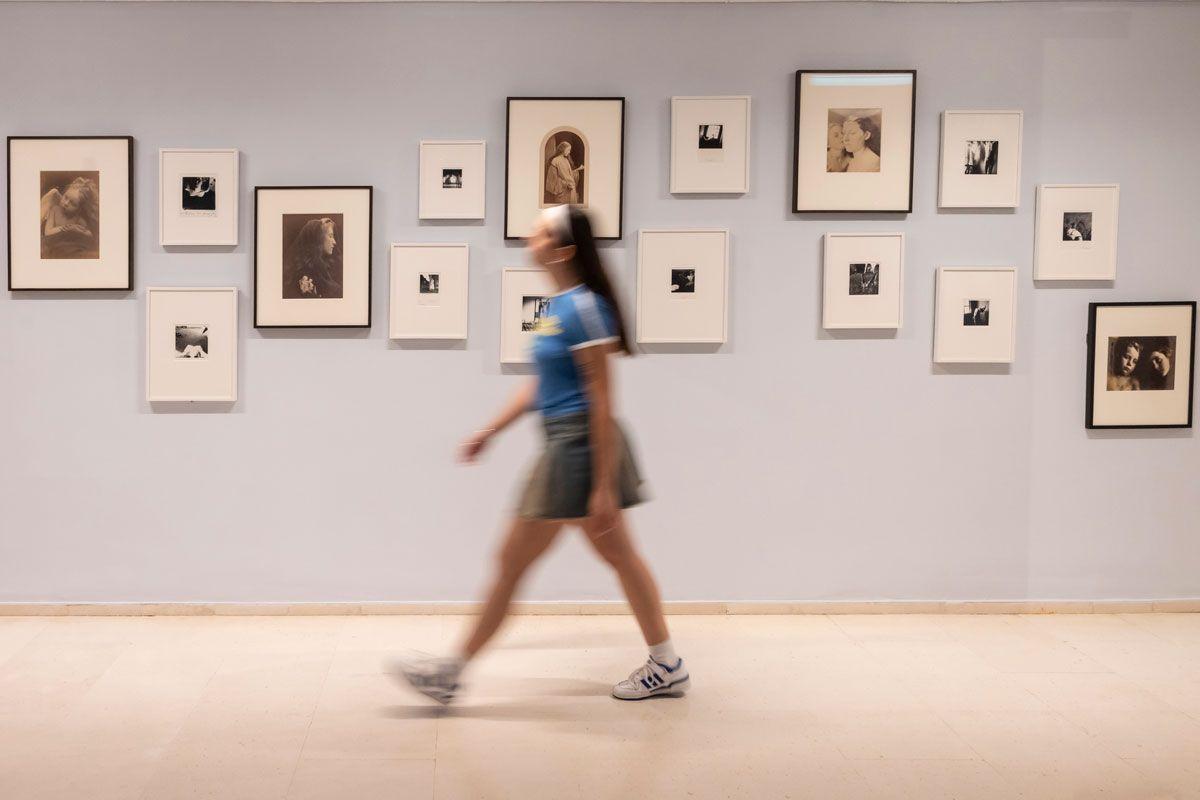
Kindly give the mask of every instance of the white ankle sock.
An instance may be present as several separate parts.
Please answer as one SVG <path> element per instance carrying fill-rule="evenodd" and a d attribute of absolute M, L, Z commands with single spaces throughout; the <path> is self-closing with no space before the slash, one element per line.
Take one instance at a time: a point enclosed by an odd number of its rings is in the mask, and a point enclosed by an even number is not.
<path fill-rule="evenodd" d="M 672 668 L 679 662 L 679 658 L 676 653 L 670 638 L 669 638 L 658 644 L 649 646 L 649 655 L 657 662 Z"/>

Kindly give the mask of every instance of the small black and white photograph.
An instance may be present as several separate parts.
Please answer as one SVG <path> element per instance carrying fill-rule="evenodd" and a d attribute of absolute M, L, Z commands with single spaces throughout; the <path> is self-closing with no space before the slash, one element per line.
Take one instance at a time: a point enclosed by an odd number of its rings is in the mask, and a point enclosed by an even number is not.
<path fill-rule="evenodd" d="M 459 168 L 457 169 L 443 168 L 442 173 L 442 187 L 445 189 L 461 189 L 463 185 L 462 180 L 463 169 Z"/>
<path fill-rule="evenodd" d="M 437 273 L 419 273 L 419 293 L 423 295 L 432 294 L 439 294 L 440 275 Z"/>
<path fill-rule="evenodd" d="M 851 263 L 849 267 L 849 295 L 879 295 L 879 263 Z"/>
<path fill-rule="evenodd" d="M 1106 391 L 1174 390 L 1176 336 L 1122 336 L 1108 338 L 1108 369 Z"/>
<path fill-rule="evenodd" d="M 828 113 L 827 172 L 879 172 L 881 167 L 881 148 L 882 110 L 878 108 L 862 109 L 830 108 Z"/>
<path fill-rule="evenodd" d="M 207 215 L 212 216 L 216 214 L 216 178 L 209 176 L 185 176 L 181 178 L 182 192 L 182 213 L 186 215 Z"/>
<path fill-rule="evenodd" d="M 540 296 L 522 296 L 521 331 L 526 332 L 534 331 L 543 320 L 547 313 L 551 298 Z"/>
<path fill-rule="evenodd" d="M 339 299 L 343 297 L 343 261 L 342 242 L 343 214 L 286 214 L 282 214 L 282 250 L 283 254 L 282 295 L 283 299 Z"/>
<path fill-rule="evenodd" d="M 699 124 L 698 147 L 701 150 L 719 150 L 723 148 L 723 138 L 724 124 Z"/>
<path fill-rule="evenodd" d="M 695 268 L 671 268 L 670 273 L 670 293 L 674 295 L 694 295 L 695 291 Z"/>
<path fill-rule="evenodd" d="M 204 325 L 196 325 L 192 324 L 180 325 L 176 324 L 175 329 L 175 359 L 201 359 L 208 358 L 209 350 L 208 327 Z"/>
<path fill-rule="evenodd" d="M 964 173 L 970 175 L 996 175 L 998 168 L 998 156 L 999 142 L 995 140 L 967 140 Z"/>
<path fill-rule="evenodd" d="M 989 326 L 989 317 L 990 301 L 985 299 L 968 299 L 963 301 L 963 326 Z"/>
<path fill-rule="evenodd" d="M 1087 242 L 1092 240 L 1092 212 L 1063 212 L 1063 242 Z"/>
<path fill-rule="evenodd" d="M 96 259 L 100 257 L 99 239 L 100 189 L 100 171 L 40 171 L 40 253 L 42 259 Z"/>

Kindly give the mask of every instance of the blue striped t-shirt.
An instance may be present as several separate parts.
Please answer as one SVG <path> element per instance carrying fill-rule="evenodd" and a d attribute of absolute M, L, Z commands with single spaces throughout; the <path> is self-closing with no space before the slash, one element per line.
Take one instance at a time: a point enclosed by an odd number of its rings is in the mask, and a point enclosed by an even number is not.
<path fill-rule="evenodd" d="M 550 298 L 548 307 L 534 329 L 533 355 L 538 374 L 537 406 L 545 417 L 555 417 L 586 411 L 588 403 L 582 377 L 574 359 L 573 351 L 590 346 L 618 341 L 615 316 L 608 302 L 581 284 Z"/>

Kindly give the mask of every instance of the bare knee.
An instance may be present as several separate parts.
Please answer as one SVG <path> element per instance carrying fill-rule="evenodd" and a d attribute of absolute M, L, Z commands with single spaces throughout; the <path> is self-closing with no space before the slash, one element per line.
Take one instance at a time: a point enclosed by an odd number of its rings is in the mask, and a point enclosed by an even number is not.
<path fill-rule="evenodd" d="M 516 583 L 536 560 L 548 547 L 557 531 L 557 527 L 535 521 L 519 521 L 514 527 L 495 556 L 496 570 L 499 581 Z"/>
<path fill-rule="evenodd" d="M 584 531 L 597 555 L 616 571 L 623 572 L 635 563 L 638 557 L 628 537 L 623 529 L 619 528 L 603 532 L 593 529 L 585 523 Z"/>

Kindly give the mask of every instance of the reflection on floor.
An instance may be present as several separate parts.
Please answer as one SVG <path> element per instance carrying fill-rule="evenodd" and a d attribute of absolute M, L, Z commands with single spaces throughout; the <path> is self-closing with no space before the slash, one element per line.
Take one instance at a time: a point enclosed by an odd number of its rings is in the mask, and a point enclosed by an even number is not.
<path fill-rule="evenodd" d="M 405 647 L 442 653 L 457 639 L 466 621 L 460 617 L 0 618 L 0 796 L 6 800 L 219 798 L 223 800 L 425 798 L 587 798 L 911 798 L 915 800 L 1010 798 L 1200 798 L 1200 614 L 1066 616 L 688 616 L 671 618 L 673 637 L 689 663 L 695 690 L 685 699 L 624 703 L 609 698 L 608 687 L 645 657 L 631 617 L 515 617 L 492 649 L 472 667 L 463 703 L 446 711 L 399 687 L 385 671 L 386 659 Z"/>

